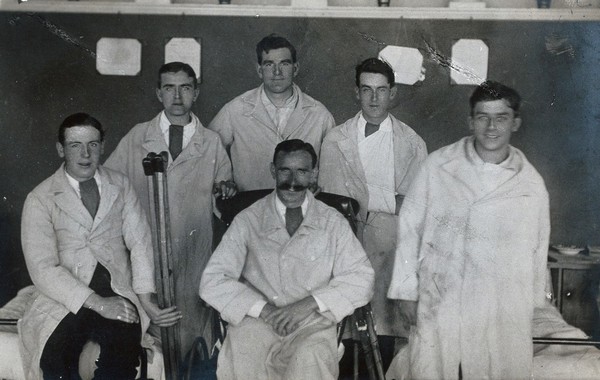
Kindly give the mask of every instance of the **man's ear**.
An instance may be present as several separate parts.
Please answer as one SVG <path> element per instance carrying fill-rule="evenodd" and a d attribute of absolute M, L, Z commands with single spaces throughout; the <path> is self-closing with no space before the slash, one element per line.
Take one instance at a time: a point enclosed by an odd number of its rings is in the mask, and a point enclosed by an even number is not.
<path fill-rule="evenodd" d="M 60 142 L 56 142 L 56 147 L 59 157 L 64 158 L 65 154 L 64 153 L 64 149 L 63 145 Z"/>
<path fill-rule="evenodd" d="M 355 94 L 356 100 L 360 101 L 360 91 L 359 87 L 355 87 Z"/>
<path fill-rule="evenodd" d="M 293 70 L 293 75 L 294 79 L 298 74 L 299 70 L 299 62 L 297 62 L 293 64 L 294 72 Z"/>
<path fill-rule="evenodd" d="M 156 88 L 156 94 L 157 98 L 161 104 L 163 102 L 162 100 L 162 96 L 160 88 Z"/>
<path fill-rule="evenodd" d="M 311 179 L 311 183 L 317 183 L 318 178 L 318 174 L 319 170 L 318 167 L 316 167 L 312 170 Z"/>
<path fill-rule="evenodd" d="M 273 178 L 274 179 L 276 179 L 276 170 L 275 166 L 273 162 L 271 162 L 270 165 L 270 171 Z"/>
<path fill-rule="evenodd" d="M 513 126 L 511 127 L 511 131 L 514 132 L 518 131 L 522 123 L 522 119 L 519 117 L 515 117 L 513 121 Z"/>
<path fill-rule="evenodd" d="M 197 97 L 198 99 L 199 93 L 199 89 L 197 85 L 194 90 L 194 94 L 193 101 L 196 101 Z"/>
<path fill-rule="evenodd" d="M 474 121 L 472 116 L 469 116 L 468 119 L 469 131 L 472 132 L 474 131 Z"/>
<path fill-rule="evenodd" d="M 259 78 L 262 79 L 263 79 L 263 73 L 261 64 L 258 64 L 257 62 L 256 69 L 257 73 Z"/>
<path fill-rule="evenodd" d="M 392 100 L 396 97 L 398 89 L 397 85 L 394 85 L 394 86 L 390 88 L 390 100 Z"/>

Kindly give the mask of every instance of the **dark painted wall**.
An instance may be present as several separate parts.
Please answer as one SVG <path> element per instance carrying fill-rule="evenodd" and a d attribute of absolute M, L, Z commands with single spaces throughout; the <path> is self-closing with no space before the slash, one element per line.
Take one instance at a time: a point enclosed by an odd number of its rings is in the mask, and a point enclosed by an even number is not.
<path fill-rule="evenodd" d="M 0 13 L 0 126 L 3 137 L 0 141 L 2 163 L 0 188 L 0 305 L 29 281 L 19 243 L 21 209 L 27 193 L 56 170 L 60 162 L 54 147 L 56 129 L 64 117 L 74 112 L 85 111 L 99 118 L 108 129 L 106 152 L 110 153 L 122 136 L 136 123 L 152 118 L 161 108 L 154 94 L 156 71 L 164 59 L 163 45 L 169 37 L 198 37 L 202 43 L 202 79 L 200 98 L 193 110 L 206 125 L 226 101 L 259 83 L 255 73 L 254 44 L 264 35 L 275 32 L 288 36 L 298 49 L 301 68 L 297 83 L 307 92 L 324 103 L 340 124 L 358 110 L 353 95 L 353 66 L 366 57 L 373 56 L 387 44 L 420 48 L 424 55 L 427 78 L 420 86 L 401 86 L 398 105 L 392 112 L 415 129 L 426 141 L 430 150 L 452 143 L 467 133 L 468 97 L 473 87 L 451 85 L 448 68 L 434 59 L 428 49 L 449 58 L 452 44 L 458 38 L 477 38 L 485 40 L 490 48 L 489 77 L 517 88 L 524 98 L 522 130 L 514 136 L 513 144 L 523 150 L 545 179 L 551 196 L 552 218 L 552 243 L 600 245 L 600 201 L 595 185 L 599 183 L 600 111 L 598 104 L 600 97 L 600 23 L 487 21 L 313 19 L 295 18 L 220 17 Z M 135 77 L 102 76 L 96 72 L 94 52 L 97 40 L 102 37 L 136 38 L 142 42 L 142 71 Z M 548 52 L 546 42 L 556 37 L 567 39 L 565 46 L 573 51 L 557 55 Z"/>

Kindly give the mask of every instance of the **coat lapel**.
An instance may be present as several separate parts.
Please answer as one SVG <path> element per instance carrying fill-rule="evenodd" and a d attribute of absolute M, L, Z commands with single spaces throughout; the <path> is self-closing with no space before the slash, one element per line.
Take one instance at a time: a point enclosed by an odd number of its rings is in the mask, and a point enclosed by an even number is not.
<path fill-rule="evenodd" d="M 146 151 L 145 154 L 152 152 L 158 153 L 169 150 L 164 138 L 160 129 L 159 122 L 161 113 L 151 121 L 151 124 L 146 133 L 144 141 L 142 144 L 142 148 Z"/>
<path fill-rule="evenodd" d="M 85 207 L 73 188 L 69 184 L 64 171 L 64 163 L 53 176 L 53 182 L 50 191 L 53 194 L 56 205 L 66 214 L 78 223 L 90 231 L 93 225 L 93 220 L 90 214 Z"/>
<path fill-rule="evenodd" d="M 358 114 L 354 119 L 342 125 L 340 131 L 343 136 L 343 138 L 338 141 L 338 147 L 340 151 L 351 170 L 356 176 L 360 182 L 364 185 L 366 192 L 366 177 L 360 159 L 356 137 L 356 126 L 359 116 Z"/>
<path fill-rule="evenodd" d="M 257 91 L 252 92 L 248 97 L 244 98 L 244 116 L 253 118 L 255 119 L 277 134 L 277 126 L 273 122 L 267 112 L 260 98 L 260 94 L 262 90 L 262 86 L 261 86 L 255 90 Z"/>
<path fill-rule="evenodd" d="M 111 183 L 109 178 L 105 171 L 101 168 L 99 168 L 99 171 L 102 183 L 100 198 L 100 202 L 93 225 L 94 230 L 98 224 L 102 222 L 107 214 L 111 211 L 113 205 L 118 196 L 119 192 L 119 187 Z"/>
<path fill-rule="evenodd" d="M 298 103 L 290 116 L 286 125 L 283 130 L 282 135 L 282 139 L 285 140 L 289 139 L 292 134 L 297 130 L 302 127 L 304 122 L 307 117 L 307 108 L 314 106 L 314 102 L 310 101 L 303 94 L 298 86 L 294 84 L 294 89 L 298 95 Z"/>
<path fill-rule="evenodd" d="M 205 136 L 205 132 L 203 127 L 199 120 L 197 120 L 196 129 L 192 137 L 186 147 L 182 151 L 175 161 L 169 164 L 168 169 L 170 171 L 175 167 L 182 164 L 187 161 L 191 159 L 197 158 L 202 156 L 202 147 L 204 142 Z"/>

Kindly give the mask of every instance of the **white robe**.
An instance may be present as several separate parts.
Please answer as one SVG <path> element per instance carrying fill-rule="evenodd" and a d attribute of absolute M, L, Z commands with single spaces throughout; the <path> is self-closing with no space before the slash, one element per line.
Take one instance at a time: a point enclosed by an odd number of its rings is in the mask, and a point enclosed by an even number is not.
<path fill-rule="evenodd" d="M 534 308 L 545 306 L 546 265 L 550 225 L 548 195 L 542 178 L 519 150 L 510 146 L 510 157 L 497 168 L 488 168 L 475 152 L 473 137 L 466 137 L 431 154 L 407 194 L 399 216 L 398 238 L 401 243 L 397 248 L 393 275 L 388 297 L 396 299 L 418 300 L 417 323 L 409 336 L 411 377 L 417 379 L 457 379 L 460 364 L 464 379 L 529 379 L 532 372 L 532 320 Z M 482 179 L 497 181 L 493 190 L 486 186 Z M 488 170 L 500 170 L 501 175 L 490 176 Z"/>
<path fill-rule="evenodd" d="M 221 313 L 222 318 L 229 322 L 228 333 L 219 357 L 218 376 L 223 379 L 332 379 L 337 377 L 338 367 L 334 324 L 353 312 L 355 308 L 365 305 L 373 294 L 373 271 L 364 251 L 346 221 L 340 213 L 318 201 L 307 191 L 308 208 L 301 225 L 291 238 L 276 208 L 274 192 L 243 211 L 236 217 L 211 258 L 203 274 L 200 289 L 200 296 Z M 248 316 L 250 309 L 259 301 L 266 301 L 278 307 L 291 304 L 310 296 L 317 297 L 327 310 L 310 315 L 295 332 L 285 337 L 279 337 L 272 328 L 261 320 Z"/>

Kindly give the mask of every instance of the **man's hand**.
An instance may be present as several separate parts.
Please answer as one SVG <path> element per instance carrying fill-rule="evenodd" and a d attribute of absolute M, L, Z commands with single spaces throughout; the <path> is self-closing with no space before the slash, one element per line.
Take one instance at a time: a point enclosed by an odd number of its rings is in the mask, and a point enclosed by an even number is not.
<path fill-rule="evenodd" d="M 416 326 L 417 307 L 418 303 L 417 301 L 403 300 L 398 301 L 399 312 L 403 322 L 407 330 L 412 326 Z"/>
<path fill-rule="evenodd" d="M 228 199 L 234 196 L 237 192 L 237 185 L 232 181 L 221 181 L 214 184 L 213 189 L 213 194 L 220 195 L 222 199 Z"/>
<path fill-rule="evenodd" d="M 275 331 L 281 336 L 285 336 L 290 334 L 298 328 L 299 324 L 318 309 L 318 305 L 313 297 L 309 296 L 297 302 L 280 308 L 276 308 L 271 305 L 275 310 L 266 312 L 263 307 L 263 312 L 267 313 L 264 319 L 261 311 L 261 317 L 274 328 Z"/>
<path fill-rule="evenodd" d="M 139 323 L 139 316 L 136 307 L 127 299 L 120 296 L 106 297 L 102 297 L 93 292 L 85 302 L 84 306 L 96 312 L 106 319 L 117 320 L 127 323 Z"/>
<path fill-rule="evenodd" d="M 182 313 L 176 309 L 176 305 L 168 308 L 162 309 L 152 300 L 152 296 L 150 293 L 138 295 L 142 306 L 154 324 L 160 327 L 168 327 L 173 325 L 179 322 L 182 317 Z"/>

